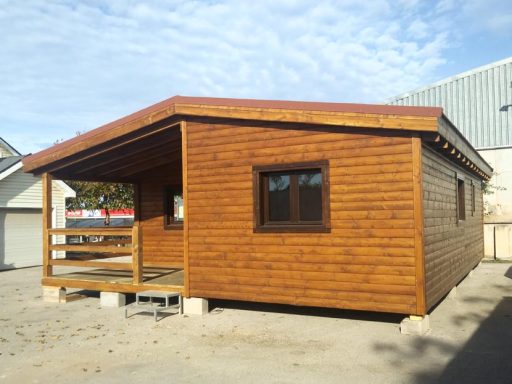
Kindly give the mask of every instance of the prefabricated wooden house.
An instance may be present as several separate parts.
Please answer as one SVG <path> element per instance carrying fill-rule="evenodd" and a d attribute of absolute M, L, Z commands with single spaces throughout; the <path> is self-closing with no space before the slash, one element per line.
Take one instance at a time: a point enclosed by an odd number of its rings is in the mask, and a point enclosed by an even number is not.
<path fill-rule="evenodd" d="M 24 170 L 42 175 L 45 184 L 44 265 L 43 286 L 83 288 L 115 292 L 135 292 L 143 290 L 179 290 L 186 297 L 213 298 L 424 315 L 483 258 L 482 180 L 487 180 L 493 171 L 438 108 L 183 97 L 176 96 L 24 159 Z M 133 183 L 136 191 L 134 228 L 51 229 L 47 212 L 52 200 L 48 186 L 51 179 Z M 108 235 L 101 242 L 73 245 L 51 245 L 51 236 L 78 234 Z M 65 250 L 69 253 L 91 253 L 91 257 L 51 259 L 51 250 Z M 84 267 L 84 272 L 58 272 L 62 266 Z"/>

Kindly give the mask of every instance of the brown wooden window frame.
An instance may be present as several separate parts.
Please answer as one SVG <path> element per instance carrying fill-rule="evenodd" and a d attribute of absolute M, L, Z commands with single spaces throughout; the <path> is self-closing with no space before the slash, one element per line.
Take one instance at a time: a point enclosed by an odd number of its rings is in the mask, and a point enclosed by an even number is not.
<path fill-rule="evenodd" d="M 463 176 L 456 175 L 456 206 L 457 222 L 464 221 L 466 220 L 465 197 L 465 181 Z"/>
<path fill-rule="evenodd" d="M 182 186 L 177 185 L 165 186 L 163 190 L 163 207 L 164 213 L 163 218 L 164 230 L 183 230 L 183 221 L 174 221 L 174 204 L 170 204 L 171 198 L 173 198 L 176 193 L 183 194 L 183 190 Z"/>
<path fill-rule="evenodd" d="M 254 206 L 253 210 L 254 232 L 272 232 L 276 233 L 283 232 L 330 232 L 330 212 L 329 181 L 329 164 L 328 160 L 318 160 L 320 161 L 281 164 L 263 165 L 253 166 L 253 198 Z M 291 193 L 291 197 L 290 206 L 292 214 L 296 219 L 285 222 L 269 222 L 268 217 L 268 196 L 265 187 L 266 183 L 264 179 L 268 174 L 275 173 L 283 173 L 298 174 L 299 171 L 308 171 L 310 170 L 319 170 L 322 177 L 322 220 L 317 222 L 299 221 L 298 217 L 299 203 L 297 193 Z"/>

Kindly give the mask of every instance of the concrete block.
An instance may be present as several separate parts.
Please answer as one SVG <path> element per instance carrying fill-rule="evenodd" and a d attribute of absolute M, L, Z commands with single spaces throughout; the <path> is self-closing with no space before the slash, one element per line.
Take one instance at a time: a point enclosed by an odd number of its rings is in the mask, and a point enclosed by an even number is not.
<path fill-rule="evenodd" d="M 457 296 L 457 287 L 453 287 L 448 294 L 447 297 L 451 299 L 455 299 Z"/>
<path fill-rule="evenodd" d="M 208 313 L 208 300 L 206 299 L 193 297 L 189 298 L 183 297 L 183 313 L 189 315 L 204 315 Z"/>
<path fill-rule="evenodd" d="M 126 295 L 121 293 L 115 292 L 101 292 L 100 295 L 100 303 L 101 307 L 112 307 L 116 308 L 121 307 L 126 305 Z"/>
<path fill-rule="evenodd" d="M 471 270 L 468 275 L 468 277 L 471 277 L 469 278 L 473 277 L 474 273 L 474 270 Z"/>
<path fill-rule="evenodd" d="M 47 302 L 58 303 L 64 303 L 67 301 L 66 298 L 66 290 L 65 288 L 50 286 L 43 286 L 42 288 L 43 294 L 42 293 L 43 298 L 43 301 Z"/>
<path fill-rule="evenodd" d="M 400 324 L 400 333 L 408 335 L 424 335 L 430 330 L 429 321 L 429 315 L 423 316 L 411 316 L 402 320 Z"/>

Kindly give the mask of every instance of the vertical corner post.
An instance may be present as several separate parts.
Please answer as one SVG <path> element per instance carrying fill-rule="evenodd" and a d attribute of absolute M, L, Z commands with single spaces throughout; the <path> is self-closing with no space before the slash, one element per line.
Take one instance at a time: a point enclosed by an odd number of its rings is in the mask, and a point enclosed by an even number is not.
<path fill-rule="evenodd" d="M 52 175 L 48 173 L 44 173 L 42 176 L 42 202 L 43 236 L 43 278 L 51 277 L 53 273 L 53 268 L 51 264 L 52 251 L 50 249 L 51 241 L 52 239 L 49 230 L 52 226 Z"/>
<path fill-rule="evenodd" d="M 415 262 L 416 266 L 415 270 L 416 280 L 416 315 L 426 315 L 426 286 L 424 244 L 424 217 L 423 194 L 422 147 L 422 141 L 420 136 L 412 136 L 413 187 L 414 211 L 414 236 Z"/>

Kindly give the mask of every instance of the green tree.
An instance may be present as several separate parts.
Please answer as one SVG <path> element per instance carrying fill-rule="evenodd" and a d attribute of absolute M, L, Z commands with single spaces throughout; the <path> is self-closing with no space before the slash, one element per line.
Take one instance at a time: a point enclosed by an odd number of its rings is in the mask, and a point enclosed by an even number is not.
<path fill-rule="evenodd" d="M 66 200 L 66 209 L 73 210 L 83 209 L 88 210 L 105 209 L 106 215 L 104 223 L 107 227 L 110 223 L 110 210 L 114 209 L 133 208 L 134 206 L 133 198 L 134 194 L 133 186 L 131 184 L 113 183 L 93 182 L 66 180 L 65 182 L 76 191 L 76 198 L 70 198 Z"/>

